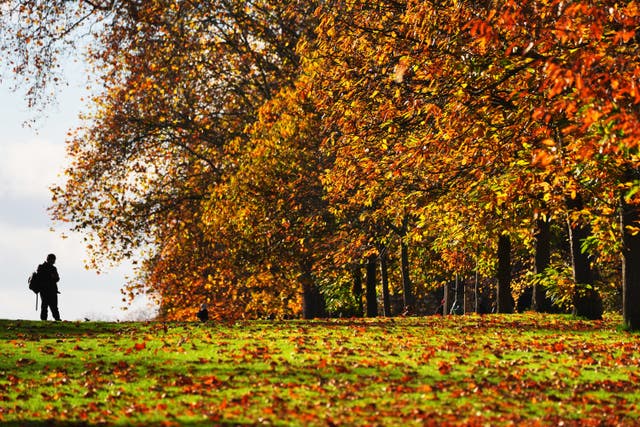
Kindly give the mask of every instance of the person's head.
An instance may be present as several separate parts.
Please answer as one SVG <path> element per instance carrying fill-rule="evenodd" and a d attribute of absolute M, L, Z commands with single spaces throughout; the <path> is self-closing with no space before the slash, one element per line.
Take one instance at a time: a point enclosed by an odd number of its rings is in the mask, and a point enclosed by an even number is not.
<path fill-rule="evenodd" d="M 46 259 L 47 262 L 51 264 L 54 264 L 56 260 L 56 256 L 53 254 L 49 254 Z"/>

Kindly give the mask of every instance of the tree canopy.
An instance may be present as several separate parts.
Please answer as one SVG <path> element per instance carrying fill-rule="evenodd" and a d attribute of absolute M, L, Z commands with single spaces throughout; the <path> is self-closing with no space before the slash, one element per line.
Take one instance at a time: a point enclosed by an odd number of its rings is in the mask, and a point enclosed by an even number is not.
<path fill-rule="evenodd" d="M 66 1 L 6 0 L 2 2 L 3 51 L 10 54 L 17 74 L 29 87 L 33 103 L 56 78 L 56 61 L 67 49 L 83 46 L 102 90 L 91 101 L 84 124 L 67 142 L 71 163 L 64 186 L 53 188 L 52 215 L 86 234 L 94 263 L 140 257 L 139 278 L 128 286 L 131 293 L 148 292 L 159 297 L 165 316 L 187 318 L 201 301 L 213 304 L 221 317 L 317 315 L 351 313 L 361 302 L 356 279 L 367 262 L 390 255 L 393 295 L 404 298 L 399 311 L 424 312 L 424 297 L 455 276 L 481 275 L 490 289 L 499 281 L 499 298 L 520 298 L 534 282 L 534 309 L 547 297 L 589 318 L 600 317 L 603 304 L 616 309 L 616 295 L 622 294 L 626 325 L 640 329 L 638 264 L 640 175 L 638 171 L 640 6 L 636 1 L 418 1 L 414 0 L 286 1 Z M 374 291 L 367 296 L 368 306 L 376 297 L 373 269 L 367 268 Z M 561 280 L 569 269 L 571 280 Z"/>

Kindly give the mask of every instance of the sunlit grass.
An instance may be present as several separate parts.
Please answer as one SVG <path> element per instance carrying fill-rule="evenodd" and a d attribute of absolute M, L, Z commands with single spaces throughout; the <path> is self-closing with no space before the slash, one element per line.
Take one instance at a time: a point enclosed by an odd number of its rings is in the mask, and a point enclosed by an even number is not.
<path fill-rule="evenodd" d="M 585 322 L 568 317 L 529 314 L 416 318 L 220 323 L 49 323 L 0 320 L 0 423 L 44 423 L 131 425 L 277 424 L 281 425 L 421 425 L 428 420 L 441 424 L 490 423 L 588 423 L 600 420 L 607 424 L 635 422 L 640 396 L 637 367 L 640 361 L 640 337 L 617 329 L 620 319 L 614 315 L 601 322 Z"/>

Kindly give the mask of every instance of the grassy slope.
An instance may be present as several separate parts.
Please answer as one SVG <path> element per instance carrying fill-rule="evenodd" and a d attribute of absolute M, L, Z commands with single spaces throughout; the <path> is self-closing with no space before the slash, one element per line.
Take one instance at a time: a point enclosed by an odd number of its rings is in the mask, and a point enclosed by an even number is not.
<path fill-rule="evenodd" d="M 640 383 L 640 336 L 616 330 L 620 319 L 614 316 L 602 322 L 584 322 L 565 317 L 528 314 L 508 316 L 466 316 L 421 318 L 324 321 L 250 322 L 232 324 L 162 323 L 50 323 L 0 320 L 0 424 L 5 425 L 71 425 L 105 424 L 114 425 L 200 425 L 223 424 L 330 425 L 421 425 L 431 422 L 438 424 L 534 424 L 538 422 L 571 425 L 639 423 Z"/>

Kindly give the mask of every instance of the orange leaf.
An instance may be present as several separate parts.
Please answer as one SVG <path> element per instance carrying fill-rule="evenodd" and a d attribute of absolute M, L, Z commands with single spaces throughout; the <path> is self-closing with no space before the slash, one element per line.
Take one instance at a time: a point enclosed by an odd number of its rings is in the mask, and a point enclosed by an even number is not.
<path fill-rule="evenodd" d="M 542 168 L 546 167 L 552 163 L 555 157 L 549 153 L 545 150 L 537 150 L 533 152 L 532 166 L 542 167 Z"/>
<path fill-rule="evenodd" d="M 438 369 L 441 374 L 444 375 L 448 374 L 451 371 L 452 367 L 449 363 L 445 361 L 441 361 L 440 363 L 439 361 Z"/>

